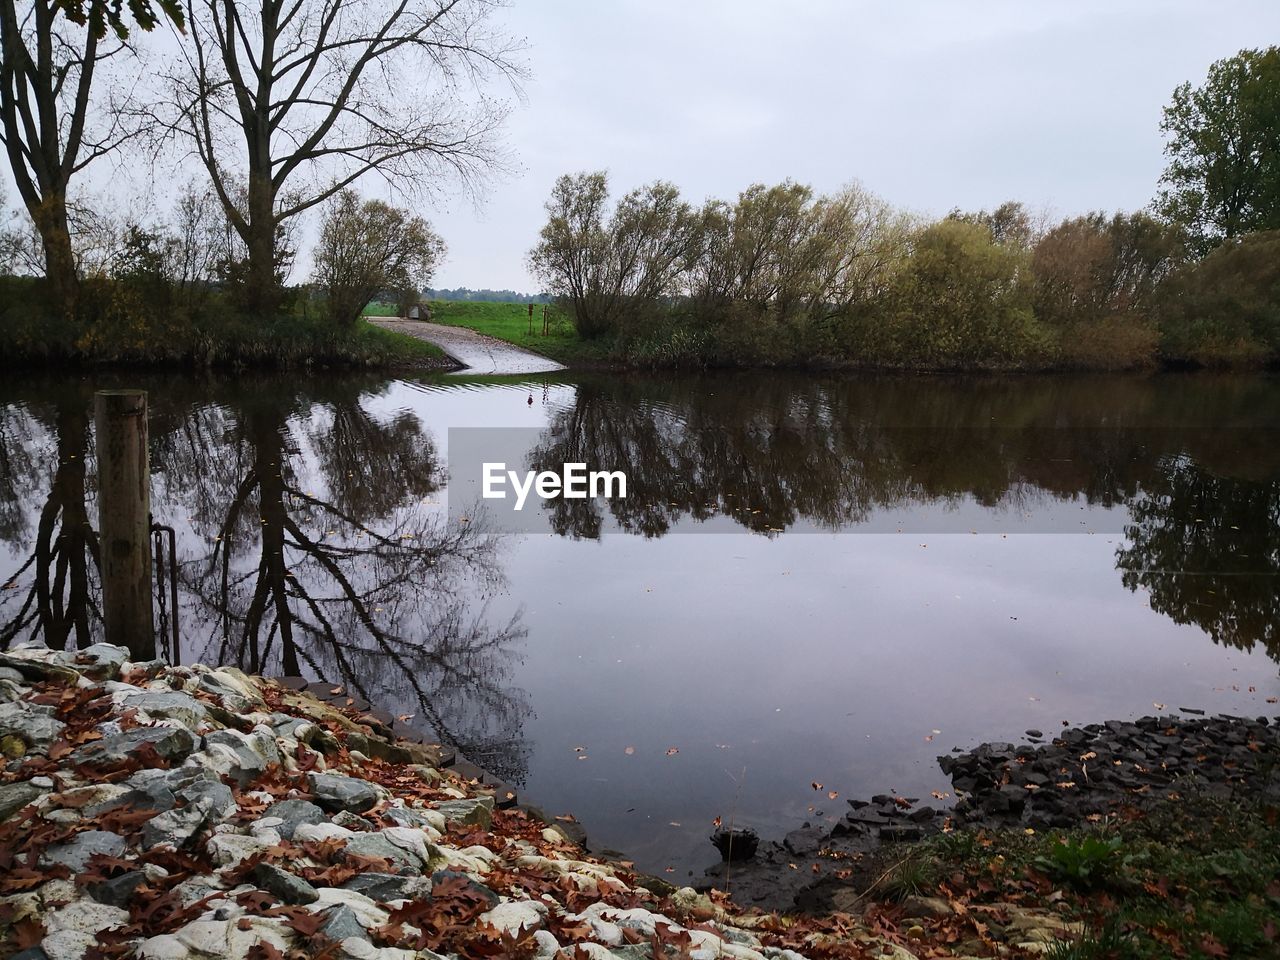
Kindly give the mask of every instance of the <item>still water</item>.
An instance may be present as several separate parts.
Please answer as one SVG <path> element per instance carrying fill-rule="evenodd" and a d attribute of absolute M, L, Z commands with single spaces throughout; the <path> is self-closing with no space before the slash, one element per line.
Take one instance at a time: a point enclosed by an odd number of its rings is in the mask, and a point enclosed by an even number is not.
<path fill-rule="evenodd" d="M 888 791 L 920 798 L 949 789 L 933 758 L 953 748 L 1081 723 L 1180 708 L 1274 716 L 1280 679 L 1280 378 L 1265 375 L 1042 378 L 820 378 L 764 374 L 661 378 L 609 376 L 504 381 L 331 375 L 200 379 L 118 375 L 6 379 L 0 397 L 0 647 L 38 638 L 58 647 L 100 639 L 92 391 L 103 387 L 138 386 L 150 391 L 154 518 L 178 530 L 181 660 L 229 663 L 265 674 L 302 674 L 345 684 L 376 704 L 428 726 L 552 813 L 575 813 L 595 844 L 622 850 L 647 870 L 680 879 L 717 859 L 706 838 L 717 815 L 771 835 L 843 814 L 846 798 Z M 628 499 L 543 509 L 540 533 L 496 536 L 482 520 L 450 521 L 447 446 L 450 427 L 532 427 L 527 468 L 576 460 L 628 472 Z M 475 496 L 475 479 L 454 478 L 453 498 Z"/>

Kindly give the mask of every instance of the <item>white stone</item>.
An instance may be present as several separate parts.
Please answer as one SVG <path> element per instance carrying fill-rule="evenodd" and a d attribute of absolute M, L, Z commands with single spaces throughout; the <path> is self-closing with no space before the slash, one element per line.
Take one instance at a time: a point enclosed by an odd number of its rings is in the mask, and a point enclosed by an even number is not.
<path fill-rule="evenodd" d="M 341 904 L 350 908 L 362 926 L 368 929 L 388 923 L 389 912 L 381 907 L 377 902 L 366 896 L 357 892 L 334 887 L 319 887 L 317 891 L 320 899 L 310 904 L 306 905 L 306 909 L 315 913 L 319 913 L 335 905 Z"/>
<path fill-rule="evenodd" d="M 224 920 L 198 920 L 187 924 L 176 932 L 177 939 L 192 951 L 212 957 L 229 957 L 228 930 L 232 924 Z"/>
<path fill-rule="evenodd" d="M 540 960 L 551 960 L 561 948 L 559 942 L 549 931 L 541 930 L 534 933 L 534 939 L 537 944 L 537 950 L 536 957 Z"/>
<path fill-rule="evenodd" d="M 47 914 L 44 918 L 46 929 L 49 934 L 67 930 L 92 935 L 104 929 L 114 929 L 129 923 L 129 915 L 127 910 L 86 899 L 72 901 L 60 909 Z"/>
<path fill-rule="evenodd" d="M 528 931 L 537 929 L 543 925 L 543 917 L 547 909 L 545 905 L 534 901 L 509 901 L 500 904 L 481 915 L 479 919 L 503 931 L 514 933 L 522 928 Z"/>
<path fill-rule="evenodd" d="M 617 960 L 614 956 L 607 948 L 596 943 L 588 942 L 575 944 L 576 952 L 575 956 L 584 957 L 588 960 Z"/>
<path fill-rule="evenodd" d="M 96 937 L 81 932 L 70 930 L 62 930 L 56 933 L 46 936 L 41 942 L 40 946 L 50 960 L 81 960 L 88 949 L 96 943 Z"/>
<path fill-rule="evenodd" d="M 38 892 L 43 904 L 48 905 L 54 903 L 66 903 L 78 899 L 80 894 L 72 880 L 57 879 L 45 883 L 41 885 Z"/>
<path fill-rule="evenodd" d="M 326 822 L 315 824 L 302 824 L 294 831 L 293 844 L 299 845 L 304 842 L 337 839 L 347 841 L 356 836 L 354 832 L 332 823 Z"/>
<path fill-rule="evenodd" d="M 227 932 L 226 936 L 229 955 L 233 957 L 244 957 L 255 943 L 268 942 L 283 952 L 289 951 L 293 935 L 283 918 L 248 917 L 243 921 L 250 929 L 240 930 L 241 923 L 240 919 L 228 919 L 227 924 Z"/>
<path fill-rule="evenodd" d="M 234 834 L 216 834 L 207 842 L 207 850 L 218 865 L 224 867 L 237 865 L 245 859 L 274 845 L 258 837 Z"/>
<path fill-rule="evenodd" d="M 138 960 L 184 960 L 190 955 L 190 951 L 177 937 L 170 935 L 161 935 L 142 941 L 137 948 L 137 954 Z"/>
<path fill-rule="evenodd" d="M 429 950 L 415 951 L 389 947 L 378 948 L 367 940 L 355 936 L 341 941 L 342 949 L 345 955 L 353 960 L 415 960 L 440 957 Z"/>

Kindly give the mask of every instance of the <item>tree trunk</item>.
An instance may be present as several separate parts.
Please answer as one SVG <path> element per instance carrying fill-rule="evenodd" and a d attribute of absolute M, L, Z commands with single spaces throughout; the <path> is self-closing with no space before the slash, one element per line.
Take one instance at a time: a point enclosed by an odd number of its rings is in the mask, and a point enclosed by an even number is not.
<path fill-rule="evenodd" d="M 43 243 L 50 306 L 56 315 L 63 318 L 71 318 L 75 315 L 79 286 L 75 262 L 72 249 L 65 197 L 65 193 L 55 192 L 38 205 L 29 209 Z"/>
<path fill-rule="evenodd" d="M 251 176 L 248 200 L 247 234 L 245 238 L 248 254 L 243 307 L 250 314 L 264 316 L 273 314 L 279 309 L 282 299 L 280 285 L 277 275 L 276 226 L 273 195 L 268 183 L 260 176 Z"/>

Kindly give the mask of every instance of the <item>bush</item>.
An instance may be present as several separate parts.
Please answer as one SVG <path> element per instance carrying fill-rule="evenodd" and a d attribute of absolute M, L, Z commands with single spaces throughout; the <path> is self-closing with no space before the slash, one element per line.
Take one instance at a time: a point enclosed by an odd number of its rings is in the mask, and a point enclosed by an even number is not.
<path fill-rule="evenodd" d="M 1267 231 L 1221 245 L 1201 261 L 1181 271 L 1167 286 L 1161 318 L 1161 354 L 1168 359 L 1205 366 L 1256 365 L 1280 360 L 1280 231 Z"/>
<path fill-rule="evenodd" d="M 987 227 L 955 220 L 945 220 L 929 226 L 917 235 L 914 252 L 899 275 L 891 295 L 892 355 L 902 365 L 929 368 L 1012 368 L 1041 365 L 1046 361 L 1048 340 L 1032 312 L 1028 257 L 1016 248 L 995 244 Z"/>

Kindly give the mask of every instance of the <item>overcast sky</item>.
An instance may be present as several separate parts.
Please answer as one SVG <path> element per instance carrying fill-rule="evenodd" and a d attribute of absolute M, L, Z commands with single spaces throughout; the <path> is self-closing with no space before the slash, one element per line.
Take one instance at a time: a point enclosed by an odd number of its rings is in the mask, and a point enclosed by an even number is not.
<path fill-rule="evenodd" d="M 435 285 L 535 290 L 523 261 L 543 221 L 542 206 L 558 174 L 607 168 L 615 195 L 657 178 L 672 180 L 695 203 L 711 196 L 731 198 L 750 184 L 792 178 L 826 192 L 854 178 L 896 204 L 929 213 L 992 206 L 1012 197 L 1062 214 L 1143 207 L 1151 200 L 1163 165 L 1160 114 L 1177 83 L 1202 80 L 1212 60 L 1280 41 L 1280 2 L 1273 0 L 806 0 L 517 0 L 499 15 L 512 35 L 527 39 L 531 79 L 508 127 L 508 141 L 518 157 L 519 173 L 491 186 L 479 212 L 466 200 L 430 214 L 451 249 Z"/>

